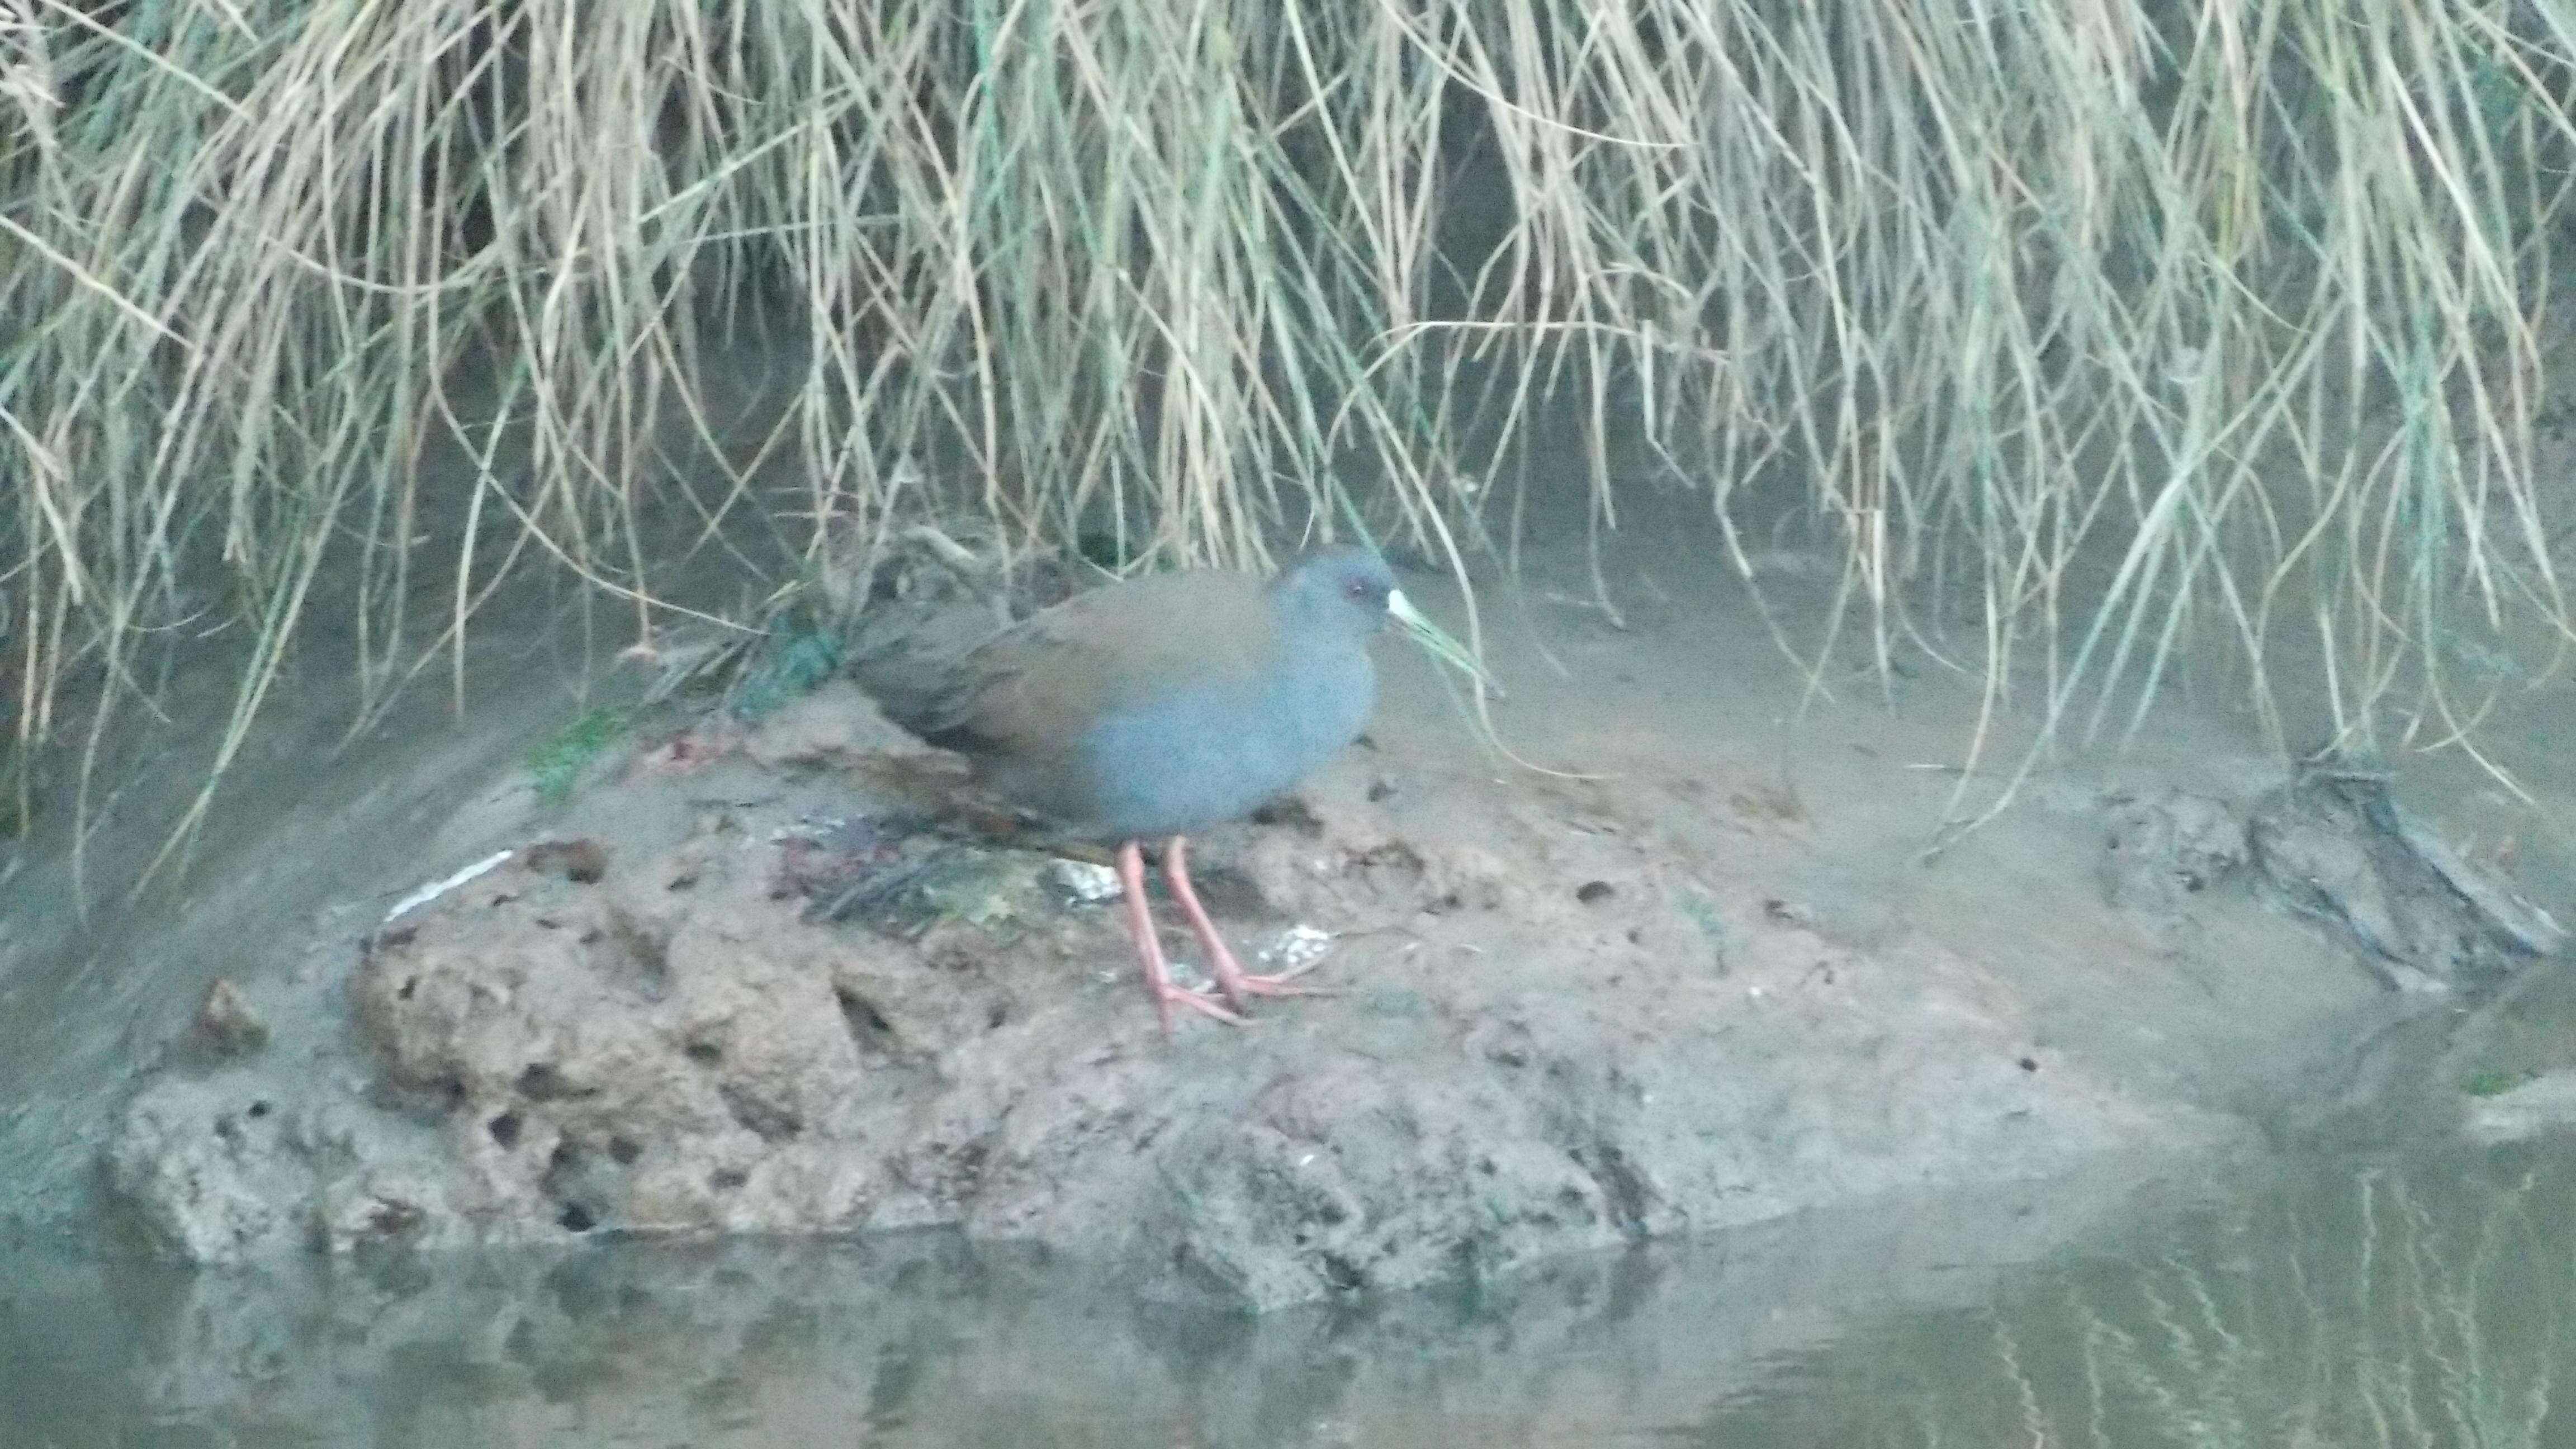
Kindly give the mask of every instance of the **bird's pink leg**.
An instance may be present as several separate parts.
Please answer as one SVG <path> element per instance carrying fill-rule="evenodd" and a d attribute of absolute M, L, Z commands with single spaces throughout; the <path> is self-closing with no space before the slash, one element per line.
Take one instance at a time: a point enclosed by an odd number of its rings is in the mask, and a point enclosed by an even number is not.
<path fill-rule="evenodd" d="M 1165 846 L 1164 868 L 1174 893 L 1211 959 L 1211 970 L 1222 993 L 1238 1013 L 1245 1009 L 1245 996 L 1331 995 L 1329 990 L 1287 984 L 1307 968 L 1303 967 L 1275 975 L 1253 975 L 1245 972 L 1223 940 L 1198 899 L 1187 874 L 1185 838 L 1174 835 Z"/>
<path fill-rule="evenodd" d="M 1137 842 L 1128 841 L 1119 848 L 1117 860 L 1129 924 L 1164 1034 L 1169 1035 L 1172 1028 L 1171 1005 L 1178 1001 L 1223 1022 L 1240 1025 L 1243 1018 L 1199 993 L 1172 986 L 1147 901 L 1143 859 Z M 1195 901 L 1184 895 L 1194 916 L 1197 912 Z"/>

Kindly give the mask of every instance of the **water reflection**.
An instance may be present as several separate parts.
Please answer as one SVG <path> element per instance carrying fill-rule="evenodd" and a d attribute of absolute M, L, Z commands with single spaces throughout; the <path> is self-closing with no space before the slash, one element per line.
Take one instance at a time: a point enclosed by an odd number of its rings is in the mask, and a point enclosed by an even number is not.
<path fill-rule="evenodd" d="M 2308 1164 L 2159 1224 L 2124 1251 L 2067 1255 L 2018 1275 L 1981 1310 L 1902 1316 L 1779 1366 L 1758 1392 L 1728 1407 L 1696 1444 L 1761 1445 L 2471 1446 L 2576 1445 L 2576 1414 L 2554 1390 L 2576 1372 L 2568 1318 L 2576 1303 L 2576 1144 L 2441 1153 L 2407 1162 Z"/>
<path fill-rule="evenodd" d="M 2576 1154 L 2511 1148 L 2390 1163 L 2323 1163 L 2224 1188 L 2194 1182 L 2142 1196 L 2111 1181 L 1930 1197 L 1720 1234 L 1696 1243 L 1564 1264 L 1479 1291 L 1246 1319 L 1198 1305 L 1138 1303 L 1096 1272 L 927 1236 L 861 1244 L 597 1245 L 570 1254 L 381 1262 L 252 1275 L 193 1274 L 14 1252 L 0 1294 L 0 1404 L 11 1444 L 516 1444 L 1221 1445 L 2543 1445 L 2576 1443 L 2576 1423 L 2551 1392 L 2575 1353 L 2561 1327 L 2576 1293 Z"/>

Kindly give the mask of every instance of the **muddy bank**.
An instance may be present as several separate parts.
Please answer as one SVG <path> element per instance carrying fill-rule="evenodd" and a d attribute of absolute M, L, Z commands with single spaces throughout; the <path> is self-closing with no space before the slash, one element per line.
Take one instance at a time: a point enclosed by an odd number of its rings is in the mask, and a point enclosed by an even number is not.
<path fill-rule="evenodd" d="M 2036 1038 L 2028 1015 L 1992 975 L 1926 941 L 1839 941 L 1791 901 L 1765 896 L 1739 863 L 1779 850 L 1793 829 L 1755 797 L 1663 780 L 1533 798 L 1390 741 L 1358 749 L 1270 820 L 1213 834 L 1201 849 L 1216 912 L 1249 945 L 1327 952 L 1313 978 L 1341 995 L 1272 1003 L 1252 1030 L 1189 1023 L 1166 1041 L 1131 978 L 1110 899 L 1082 900 L 1078 867 L 1009 847 L 912 845 L 932 868 L 854 920 L 819 919 L 850 878 L 893 869 L 919 829 L 916 801 L 870 781 L 937 767 L 840 684 L 811 695 L 723 757 L 675 770 L 671 745 L 642 751 L 563 822 L 563 843 L 525 851 L 293 979 L 239 986 L 129 1108 L 109 1154 L 111 1183 L 160 1246 L 208 1262 L 320 1247 L 336 1252 L 558 1241 L 588 1233 L 855 1232 L 953 1225 L 980 1239 L 1029 1241 L 1263 1306 L 1496 1273 L 1550 1254 L 1739 1223 L 1926 1182 L 2047 1177 L 2116 1150 L 2165 1154 L 2229 1141 L 2234 1125 L 2192 1105 L 2135 1098 Z"/>
<path fill-rule="evenodd" d="M 1544 774 L 1478 754 L 1427 663 L 1393 654 L 1371 737 L 1289 803 L 1202 843 L 1210 907 L 1239 947 L 1317 961 L 1329 997 L 1269 1003 L 1248 1031 L 1195 1022 L 1161 1038 L 1096 873 L 943 818 L 944 762 L 894 733 L 845 683 L 830 683 L 744 732 L 646 716 L 555 802 L 526 763 L 485 764 L 448 782 L 449 810 L 370 841 L 373 889 L 294 903 L 161 977 L 125 1032 L 134 1068 L 50 1101 L 34 1161 L 101 1166 L 38 1185 L 57 1222 L 88 1217 L 99 1184 L 125 1239 L 189 1261 L 244 1264 L 321 1251 L 371 1261 L 469 1245 L 567 1246 L 604 1235 L 839 1234 L 936 1227 L 1110 1265 L 1131 1288 L 1259 1306 L 1500 1275 L 1551 1255 L 1726 1227 L 1920 1186 L 2027 1181 L 2256 1146 L 2303 1102 L 2351 1114 L 2454 1068 L 2381 1049 L 2410 1003 L 2492 980 L 2501 957 L 2387 883 L 2441 881 L 2346 829 L 2367 810 L 2299 796 L 2222 721 L 2176 712 L 2135 751 L 2046 771 L 1994 825 L 1925 856 L 1977 699 L 1954 680 L 1905 681 L 1896 703 L 1816 702 L 1701 555 L 1643 539 L 1618 563 L 1635 590 L 1612 620 L 1583 594 L 1579 559 L 1486 592 L 1488 653 L 1515 691 L 1496 721 Z M 2422 947 L 2406 976 L 2358 952 L 2356 926 Z M 2267 862 L 2345 860 L 2331 888 L 2299 894 Z M 416 886 L 506 853 L 501 864 L 385 922 Z M 2473 1099 L 2438 1082 L 2428 1130 L 2450 1130 Z M 366 839 L 364 797 L 332 821 L 333 839 Z M 1406 586 L 1453 619 L 1464 602 L 1419 576 Z"/>

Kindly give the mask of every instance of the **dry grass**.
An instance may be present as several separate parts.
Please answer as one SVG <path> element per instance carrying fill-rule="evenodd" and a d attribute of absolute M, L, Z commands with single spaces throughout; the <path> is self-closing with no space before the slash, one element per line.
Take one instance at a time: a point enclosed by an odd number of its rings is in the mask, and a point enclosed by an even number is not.
<path fill-rule="evenodd" d="M 145 658 L 212 633 L 244 649 L 221 773 L 317 607 L 356 637 L 367 710 L 426 668 L 459 671 L 476 608 L 515 572 L 558 570 L 617 600 L 647 639 L 674 607 L 657 571 L 691 549 L 806 565 L 913 508 L 974 506 L 1020 541 L 1105 525 L 1166 560 L 1255 559 L 1278 537 L 1363 520 L 1455 559 L 1516 520 L 1515 440 L 1543 406 L 1578 418 L 1598 521 L 1647 467 L 1673 469 L 1740 525 L 1739 482 L 1787 476 L 1848 557 L 1837 620 L 1883 660 L 1918 645 L 1985 680 L 1991 723 L 2035 705 L 2052 730 L 2120 721 L 2169 684 L 2188 646 L 2228 660 L 2268 721 L 2284 691 L 2322 690 L 2344 742 L 2467 743 L 2483 698 L 2533 679 L 2576 632 L 2549 549 L 2567 502 L 2533 467 L 2551 231 L 2566 180 L 2569 36 L 2557 11 L 2451 0 L 2213 0 L 2002 7 L 1683 3 L 903 0 L 578 4 L 565 0 L 0 0 L 1 457 L 17 538 L 0 580 L 17 760 L 66 742 L 87 780 L 108 725 L 152 696 Z M 721 429 L 708 339 L 766 327 L 801 368 L 774 433 L 730 469 L 672 469 L 663 443 Z M 479 466 L 466 487 L 440 487 L 426 451 L 453 434 Z M 1480 214 L 1450 205 L 1468 172 L 1508 188 Z M 921 459 L 966 484 L 922 497 Z"/>

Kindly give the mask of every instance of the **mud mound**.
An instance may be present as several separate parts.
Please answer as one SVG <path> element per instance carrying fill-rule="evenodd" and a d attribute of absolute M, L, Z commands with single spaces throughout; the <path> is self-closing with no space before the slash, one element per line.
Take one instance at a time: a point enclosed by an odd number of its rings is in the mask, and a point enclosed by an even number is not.
<path fill-rule="evenodd" d="M 850 691 L 829 689 L 731 755 L 685 776 L 644 770 L 609 790 L 660 800 L 622 818 L 664 824 L 544 842 L 378 931 L 347 969 L 233 993 L 229 1051 L 175 1062 L 134 1099 L 110 1156 L 110 1178 L 145 1230 L 167 1249 L 209 1262 L 310 1245 L 351 1252 L 627 1234 L 842 1233 L 942 1223 L 1130 1265 L 1148 1287 L 1211 1289 L 1258 1306 L 1496 1271 L 1554 1252 L 1747 1221 L 1903 1184 L 2039 1176 L 2108 1150 L 2200 1145 L 2228 1134 L 2221 1118 L 2129 1101 L 2031 1037 L 2000 981 L 1918 939 L 1832 940 L 1795 903 L 1763 896 L 1737 866 L 1798 825 L 1694 780 L 1510 792 L 1467 769 L 1366 746 L 1298 798 L 1202 846 L 1210 908 L 1252 950 L 1331 948 L 1314 978 L 1341 995 L 1269 1004 L 1254 1028 L 1157 1031 L 1110 904 L 1082 899 L 1080 872 L 1035 851 L 912 835 L 920 805 L 891 791 L 886 737 Z M 898 882 L 845 921 L 817 917 L 873 871 Z M 1672 824 L 1674 789 L 1713 803 Z M 264 989 L 275 1040 L 251 1043 Z"/>

